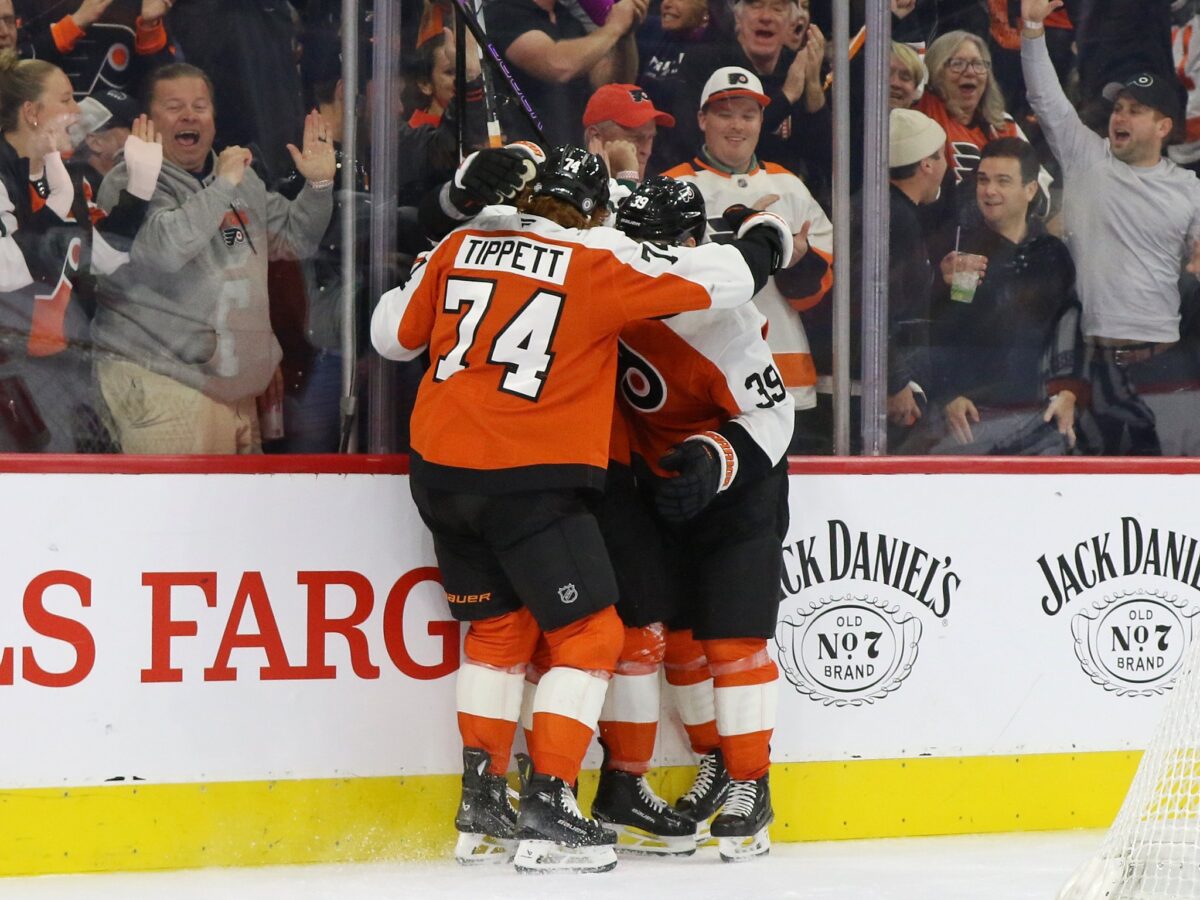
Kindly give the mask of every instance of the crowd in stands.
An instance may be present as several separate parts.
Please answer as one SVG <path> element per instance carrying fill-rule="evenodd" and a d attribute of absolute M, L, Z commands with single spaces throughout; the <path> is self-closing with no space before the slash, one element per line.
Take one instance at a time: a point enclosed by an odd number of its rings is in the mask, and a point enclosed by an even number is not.
<path fill-rule="evenodd" d="M 890 453 L 1200 455 L 1200 282 L 1200 1 L 1178 0 L 892 0 L 888 385 L 863 384 L 860 354 L 865 0 L 851 0 L 850 143 L 852 259 L 832 258 L 833 128 L 832 0 L 483 0 L 479 23 L 510 75 L 490 66 L 472 37 L 458 60 L 456 5 L 448 0 L 403 0 L 398 107 L 384 110 L 372 78 L 372 0 L 360 0 L 359 84 L 344 83 L 338 0 L 0 0 L 0 452 L 336 452 L 348 442 L 343 407 L 341 213 L 349 203 L 361 227 L 355 288 L 362 339 L 373 302 L 366 290 L 372 116 L 395 123 L 402 261 L 426 246 L 414 209 L 453 176 L 462 155 L 487 144 L 487 119 L 493 108 L 506 139 L 581 146 L 601 155 L 618 185 L 613 204 L 649 175 L 664 173 L 699 187 L 711 218 L 707 240 L 728 240 L 720 215 L 734 201 L 780 214 L 794 233 L 793 257 L 758 296 L 778 374 L 797 409 L 791 453 L 832 453 L 832 279 L 851 278 L 852 433 L 857 440 L 862 393 L 885 390 Z M 356 160 L 342 156 L 343 103 L 356 91 L 363 125 Z"/>

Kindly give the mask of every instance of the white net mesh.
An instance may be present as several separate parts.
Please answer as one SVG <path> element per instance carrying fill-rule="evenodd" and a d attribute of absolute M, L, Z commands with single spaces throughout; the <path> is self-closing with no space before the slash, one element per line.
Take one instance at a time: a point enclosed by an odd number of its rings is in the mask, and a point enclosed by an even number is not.
<path fill-rule="evenodd" d="M 1193 900 L 1200 897 L 1200 636 L 1191 641 L 1184 664 L 1155 733 L 1145 753 L 1124 802 L 1099 854 L 1079 871 L 1059 895 L 1059 900 Z"/>

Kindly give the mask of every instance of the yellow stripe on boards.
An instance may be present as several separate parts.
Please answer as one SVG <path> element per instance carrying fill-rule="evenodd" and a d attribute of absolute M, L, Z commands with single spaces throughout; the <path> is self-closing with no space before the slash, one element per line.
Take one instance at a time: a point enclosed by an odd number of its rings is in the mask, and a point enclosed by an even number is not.
<path fill-rule="evenodd" d="M 159 785 L 126 783 L 84 788 L 0 790 L 0 876 L 448 857 L 455 837 L 452 822 L 459 792 L 459 776 L 433 776 Z M 930 758 L 777 764 L 772 771 L 772 795 L 776 814 L 773 841 L 802 841 L 1106 827 L 1115 816 L 1140 758 L 1140 752 L 1112 752 L 1001 757 Z M 654 771 L 650 781 L 663 796 L 673 800 L 689 787 L 694 770 L 683 767 Z M 585 811 L 595 790 L 595 772 L 581 776 L 581 801 Z"/>

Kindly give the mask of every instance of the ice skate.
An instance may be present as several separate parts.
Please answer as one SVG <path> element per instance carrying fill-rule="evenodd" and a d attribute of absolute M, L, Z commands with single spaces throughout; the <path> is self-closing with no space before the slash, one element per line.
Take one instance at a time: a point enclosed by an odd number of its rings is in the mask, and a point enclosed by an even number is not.
<path fill-rule="evenodd" d="M 517 871 L 528 872 L 573 871 L 578 872 L 603 872 L 615 867 L 617 860 L 614 848 L 616 836 L 595 821 L 582 815 L 570 786 L 560 779 L 534 772 L 522 793 L 517 825 L 518 845 L 514 861 Z"/>
<path fill-rule="evenodd" d="M 595 820 L 617 835 L 617 850 L 624 852 L 660 855 L 692 855 L 696 849 L 696 823 L 669 806 L 650 788 L 644 776 L 616 770 L 602 769 L 596 796 L 591 811 Z"/>
<path fill-rule="evenodd" d="M 454 823 L 459 835 L 455 850 L 455 859 L 461 864 L 506 863 L 512 860 L 516 847 L 516 827 L 517 815 L 510 801 L 508 784 L 503 776 L 488 773 L 490 755 L 482 749 L 463 747 L 464 765 L 461 799 Z"/>
<path fill-rule="evenodd" d="M 720 856 L 725 862 L 735 862 L 767 854 L 770 848 L 768 828 L 774 817 L 770 798 L 769 777 L 765 776 L 755 781 L 731 781 L 721 813 L 711 823 L 711 835 L 717 839 Z"/>
<path fill-rule="evenodd" d="M 710 821 L 724 803 L 730 782 L 720 749 L 716 749 L 701 756 L 696 777 L 691 787 L 674 805 L 675 810 L 695 822 L 697 846 L 708 846 L 716 843 L 710 839 Z"/>

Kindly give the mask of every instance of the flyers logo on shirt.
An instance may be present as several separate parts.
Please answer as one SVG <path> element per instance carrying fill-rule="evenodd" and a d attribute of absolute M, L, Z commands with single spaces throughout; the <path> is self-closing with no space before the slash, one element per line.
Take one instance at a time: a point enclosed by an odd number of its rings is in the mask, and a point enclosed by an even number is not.
<path fill-rule="evenodd" d="M 226 246 L 232 248 L 237 244 L 244 243 L 246 239 L 245 230 L 249 215 L 245 209 L 239 208 L 225 213 L 220 227 L 222 236 Z"/>
<path fill-rule="evenodd" d="M 972 143 L 964 141 L 952 141 L 950 145 L 951 149 L 951 161 L 956 177 L 956 183 L 962 183 L 963 177 L 977 171 L 981 158 L 981 151 L 979 147 Z"/>

